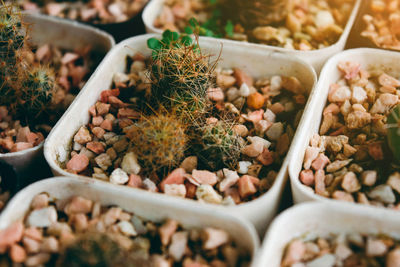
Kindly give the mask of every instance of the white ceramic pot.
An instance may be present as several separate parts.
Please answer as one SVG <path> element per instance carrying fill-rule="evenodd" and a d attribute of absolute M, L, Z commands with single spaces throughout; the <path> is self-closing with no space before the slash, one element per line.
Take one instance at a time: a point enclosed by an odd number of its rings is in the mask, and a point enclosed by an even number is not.
<path fill-rule="evenodd" d="M 346 203 L 342 205 L 335 203 L 318 203 L 314 202 L 297 205 L 280 214 L 272 223 L 265 236 L 262 246 L 253 262 L 252 267 L 280 267 L 285 248 L 294 239 L 299 238 L 303 240 L 312 240 L 318 237 L 327 237 L 331 234 L 352 233 L 370 234 L 371 235 L 385 234 L 397 239 L 400 238 L 400 216 L 391 214 L 389 211 L 383 209 L 377 210 L 365 206 L 360 208 Z"/>
<path fill-rule="evenodd" d="M 263 48 L 267 50 L 272 50 L 284 53 L 292 56 L 296 56 L 312 65 L 318 73 L 319 73 L 324 63 L 332 56 L 343 50 L 357 15 L 360 6 L 363 0 L 356 0 L 352 11 L 342 34 L 338 41 L 334 44 L 328 47 L 321 49 L 309 51 L 302 51 L 289 49 L 267 45 L 236 41 L 224 39 L 224 43 L 240 43 L 248 49 L 259 48 Z M 151 0 L 144 10 L 142 15 L 145 26 L 148 33 L 162 33 L 162 30 L 154 27 L 154 22 L 162 10 L 165 0 Z"/>
<path fill-rule="evenodd" d="M 248 252 L 253 258 L 259 246 L 259 240 L 256 232 L 253 226 L 244 220 L 223 212 L 215 213 L 211 213 L 204 207 L 200 207 L 193 209 L 182 202 L 178 202 L 167 200 L 161 200 L 159 197 L 144 191 L 137 194 L 130 194 L 125 190 L 120 187 L 114 187 L 110 188 L 107 184 L 101 183 L 96 183 L 93 179 L 88 179 L 64 177 L 58 177 L 37 182 L 27 187 L 18 193 L 9 203 L 7 207 L 0 216 L 0 229 L 6 228 L 12 223 L 23 218 L 29 210 L 31 201 L 37 194 L 46 193 L 51 197 L 57 199 L 68 199 L 74 196 L 81 196 L 99 202 L 103 205 L 116 205 L 127 211 L 144 218 L 152 221 L 159 222 L 169 218 L 177 220 L 186 228 L 197 228 L 212 227 L 222 229 L 228 232 L 240 249 Z"/>
<path fill-rule="evenodd" d="M 362 68 L 367 69 L 370 67 L 383 70 L 389 74 L 393 74 L 396 78 L 400 72 L 400 66 L 398 62 L 400 61 L 400 53 L 376 49 L 364 48 L 343 51 L 330 59 L 325 65 L 320 75 L 318 83 L 314 95 L 309 104 L 310 110 L 303 115 L 304 123 L 298 131 L 298 142 L 293 145 L 293 151 L 291 161 L 289 167 L 289 172 L 293 197 L 295 203 L 314 200 L 331 202 L 336 200 L 325 198 L 316 194 L 306 186 L 301 183 L 299 179 L 299 175 L 302 169 L 304 155 L 312 135 L 319 132 L 320 124 L 321 123 L 323 110 L 326 104 L 329 90 L 331 84 L 336 82 L 341 78 L 341 74 L 337 67 L 338 63 L 344 61 L 351 61 L 360 63 Z"/>
<path fill-rule="evenodd" d="M 91 45 L 94 51 L 101 52 L 105 54 L 116 44 L 112 36 L 98 29 L 67 20 L 47 16 L 24 13 L 23 16 L 23 21 L 30 25 L 30 33 L 29 37 L 31 42 L 35 45 L 41 45 L 47 43 L 63 49 L 70 49 L 74 50 L 80 48 Z M 38 163 L 43 162 L 43 143 L 30 149 L 17 152 L 0 154 L 0 159 L 13 166 L 16 170 L 18 174 L 24 177 L 28 174 L 32 177 L 32 172 L 35 172 Z"/>
<path fill-rule="evenodd" d="M 128 39 L 116 46 L 107 56 L 88 82 L 86 88 L 71 106 L 62 119 L 53 129 L 45 143 L 45 157 L 55 175 L 70 176 L 78 176 L 67 172 L 60 167 L 60 163 L 66 161 L 71 147 L 72 138 L 80 127 L 87 124 L 90 118 L 88 111 L 98 100 L 102 91 L 109 89 L 112 83 L 112 79 L 115 72 L 124 72 L 126 67 L 126 56 L 140 52 L 150 56 L 150 51 L 147 47 L 146 41 L 150 38 L 160 36 L 149 34 Z M 219 66 L 223 68 L 239 67 L 254 77 L 269 77 L 274 75 L 296 76 L 310 93 L 316 80 L 316 75 L 312 67 L 300 60 L 278 53 L 257 48 L 247 49 L 240 43 L 224 43 Z M 255 200 L 237 206 L 229 207 L 206 204 L 200 204 L 199 202 L 187 199 L 176 199 L 176 202 L 183 202 L 194 207 L 205 205 L 212 211 L 218 211 L 223 210 L 250 220 L 261 234 L 265 231 L 267 224 L 275 215 L 287 177 L 288 155 L 284 161 L 274 184 L 269 191 Z M 200 47 L 208 53 L 218 56 L 221 49 L 221 41 L 216 39 L 206 39 L 200 38 Z M 128 190 L 135 192 L 142 189 L 129 188 L 124 186 Z M 166 199 L 175 198 L 165 195 L 161 196 Z M 99 183 L 105 183 L 101 181 L 93 181 Z M 296 142 L 296 136 L 292 142 Z M 115 186 L 109 183 L 110 187 Z"/>

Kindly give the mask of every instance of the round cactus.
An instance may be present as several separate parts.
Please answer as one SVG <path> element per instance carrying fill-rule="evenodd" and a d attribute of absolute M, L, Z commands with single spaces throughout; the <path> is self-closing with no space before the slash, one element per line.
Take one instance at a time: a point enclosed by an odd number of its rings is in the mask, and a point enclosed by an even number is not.
<path fill-rule="evenodd" d="M 246 1 L 240 0 L 221 0 L 221 10 L 224 10 L 223 14 L 226 14 L 227 18 L 235 23 L 239 23 L 246 28 L 249 27 L 253 28 L 253 27 L 269 25 L 273 23 L 280 22 L 285 19 L 288 12 L 288 5 L 289 1 L 283 0 L 250 0 Z"/>
<path fill-rule="evenodd" d="M 123 251 L 117 243 L 105 234 L 97 233 L 87 233 L 80 237 L 71 245 L 66 248 L 60 256 L 57 262 L 56 266 L 61 267 L 84 267 L 88 266 L 107 267 L 115 266 L 113 264 L 121 260 L 123 256 Z"/>
<path fill-rule="evenodd" d="M 400 105 L 397 105 L 388 116 L 387 119 L 387 126 L 388 130 L 387 134 L 388 142 L 390 148 L 397 162 L 400 163 Z"/>
<path fill-rule="evenodd" d="M 21 99 L 21 109 L 25 111 L 28 117 L 36 117 L 40 115 L 44 110 L 48 109 L 51 103 L 57 87 L 54 75 L 51 70 L 41 67 L 33 67 L 32 69 L 25 71 L 22 75 L 20 101 Z"/>
<path fill-rule="evenodd" d="M 202 163 L 213 170 L 217 170 L 226 167 L 235 168 L 240 158 L 242 148 L 244 144 L 244 140 L 234 132 L 233 127 L 234 124 L 223 121 L 219 121 L 216 123 L 203 126 L 193 140 L 193 147 L 192 149 Z"/>
<path fill-rule="evenodd" d="M 125 132 L 131 141 L 133 151 L 137 155 L 140 162 L 146 172 L 150 174 L 162 170 L 169 170 L 174 167 L 176 167 L 184 156 L 186 148 L 187 138 L 183 124 L 174 115 L 164 114 L 159 114 L 146 117 L 144 117 L 138 122 Z"/>

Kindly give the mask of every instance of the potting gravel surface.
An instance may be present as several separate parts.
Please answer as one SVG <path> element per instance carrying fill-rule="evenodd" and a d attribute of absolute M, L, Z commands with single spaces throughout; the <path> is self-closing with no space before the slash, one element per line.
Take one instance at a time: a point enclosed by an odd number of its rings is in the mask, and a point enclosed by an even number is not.
<path fill-rule="evenodd" d="M 327 237 L 320 237 L 316 239 L 304 241 L 300 239 L 293 240 L 287 247 L 284 254 L 281 265 L 283 267 L 295 266 L 298 267 L 319 267 L 323 266 L 340 267 L 352 267 L 356 266 L 361 267 L 376 267 L 380 266 L 393 267 L 400 265 L 400 245 L 399 240 L 383 235 L 371 235 L 356 233 L 350 233 L 348 234 L 332 234 Z"/>
<path fill-rule="evenodd" d="M 233 1 L 217 0 L 215 4 L 211 4 L 211 1 L 199 0 L 166 0 L 160 14 L 154 22 L 154 26 L 163 30 L 167 29 L 184 32 L 186 27 L 190 25 L 189 20 L 194 17 L 202 27 L 200 34 L 231 39 L 258 43 L 305 51 L 324 48 L 336 43 L 341 35 L 352 10 L 355 1 L 351 0 L 318 1 L 314 0 L 298 1 L 285 1 L 290 2 L 286 8 L 281 8 L 284 1 L 247 1 Z M 276 10 L 272 9 L 274 5 L 278 6 Z M 272 17 L 269 24 L 268 17 Z M 235 2 L 238 6 L 235 11 Z"/>
<path fill-rule="evenodd" d="M 120 185 L 145 189 L 154 192 L 160 192 L 178 197 L 196 199 L 202 202 L 230 205 L 239 204 L 256 198 L 269 190 L 279 171 L 292 139 L 307 99 L 306 90 L 296 77 L 277 76 L 254 79 L 239 69 L 216 70 L 216 88 L 209 88 L 207 94 L 209 103 L 217 114 L 235 118 L 236 122 L 223 129 L 223 137 L 229 136 L 240 141 L 230 144 L 226 151 L 239 154 L 238 159 L 230 168 L 217 165 L 224 159 L 218 158 L 218 154 L 195 154 L 185 150 L 185 158 L 173 169 L 163 175 L 153 173 L 149 175 L 143 172 L 146 161 L 136 153 L 144 153 L 147 157 L 143 142 L 134 143 L 139 135 L 131 132 L 130 136 L 125 134 L 139 125 L 138 120 L 141 116 L 137 107 L 137 102 L 151 85 L 148 72 L 149 60 L 139 53 L 128 60 L 126 73 L 115 73 L 113 89 L 103 91 L 98 102 L 90 108 L 90 122 L 79 129 L 73 138 L 70 153 L 70 159 L 60 165 L 68 171 Z M 210 115 L 204 129 L 217 127 L 225 122 Z M 217 164 L 214 169 L 204 163 Z M 167 146 L 167 153 L 171 149 Z M 159 150 L 152 153 L 158 154 Z"/>
<path fill-rule="evenodd" d="M 0 266 L 11 266 L 11 264 L 22 264 L 17 266 L 124 266 L 170 266 L 202 266 L 207 267 L 248 266 L 249 260 L 249 255 L 237 248 L 227 232 L 211 227 L 187 229 L 181 226 L 179 222 L 171 219 L 160 222 L 153 222 L 126 211 L 116 206 L 103 206 L 99 203 L 80 196 L 76 196 L 69 199 L 52 199 L 45 192 L 34 197 L 31 203 L 30 210 L 23 219 L 12 224 L 7 228 L 0 231 Z"/>
<path fill-rule="evenodd" d="M 363 16 L 363 19 L 366 26 L 364 30 L 361 35 L 369 39 L 378 47 L 387 49 L 400 50 L 400 40 L 399 36 L 400 32 L 400 9 L 399 2 L 395 0 L 379 0 L 377 1 L 370 1 L 369 6 L 368 13 Z"/>
<path fill-rule="evenodd" d="M 101 58 L 97 53 L 91 51 L 91 47 L 87 47 L 79 51 L 63 51 L 47 44 L 35 49 L 34 53 L 24 51 L 25 57 L 30 64 L 34 65 L 40 63 L 49 66 L 54 71 L 59 89 L 54 97 L 50 108 L 34 122 L 30 122 L 23 118 L 15 118 L 9 114 L 9 107 L 4 106 L 0 106 L 0 153 L 16 152 L 31 148 L 40 144 L 50 131 L 52 127 L 57 121 L 68 107 L 90 76 L 91 73 L 97 65 Z"/>
<path fill-rule="evenodd" d="M 149 0 L 115 0 L 111 1 L 103 0 L 77 1 L 41 1 L 19 0 L 16 3 L 24 10 L 35 12 L 41 12 L 41 13 L 53 16 L 98 24 L 117 23 L 126 21 L 140 13 L 143 8 L 148 1 Z"/>
<path fill-rule="evenodd" d="M 323 112 L 323 117 L 319 132 L 312 137 L 305 153 L 303 168 L 300 174 L 300 181 L 318 195 L 345 201 L 395 209 L 399 209 L 400 178 L 399 167 L 394 159 L 386 139 L 388 129 L 387 116 L 399 102 L 400 88 L 400 81 L 394 77 L 375 67 L 368 70 L 363 69 L 357 62 L 341 62 L 338 67 L 342 74 L 342 78 L 330 86 L 326 107 Z M 398 125 L 393 125 L 389 127 L 398 127 Z"/>

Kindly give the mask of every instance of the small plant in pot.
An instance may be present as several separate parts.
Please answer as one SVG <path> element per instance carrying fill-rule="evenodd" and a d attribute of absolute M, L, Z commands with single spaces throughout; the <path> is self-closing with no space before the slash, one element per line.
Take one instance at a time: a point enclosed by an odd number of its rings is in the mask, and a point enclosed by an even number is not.
<path fill-rule="evenodd" d="M 174 1 L 164 1 L 162 10 L 154 22 L 154 27 L 162 29 L 178 30 L 182 32 L 196 30 L 200 35 L 259 43 L 305 51 L 319 49 L 330 46 L 337 42 L 343 31 L 351 12 L 355 1 L 351 0 L 319 1 L 312 0 L 300 1 L 254 0 L 249 1 L 231 0 L 201 0 L 197 1 L 178 0 Z M 200 23 L 195 23 L 191 18 L 195 18 Z"/>
<path fill-rule="evenodd" d="M 72 140 L 68 159 L 60 164 L 67 172 L 88 176 L 115 184 L 128 186 L 209 203 L 232 205 L 250 201 L 262 195 L 272 186 L 288 150 L 307 98 L 307 91 L 297 78 L 278 75 L 254 78 L 240 68 L 224 69 L 218 67 L 222 54 L 211 55 L 202 50 L 197 39 L 166 30 L 161 38 L 150 38 L 147 42 L 149 50 L 145 51 L 148 56 L 138 53 L 127 57 L 126 71 L 114 73 L 112 89 L 102 91 L 99 99 L 89 110 L 90 118 L 88 124 L 80 126 Z"/>

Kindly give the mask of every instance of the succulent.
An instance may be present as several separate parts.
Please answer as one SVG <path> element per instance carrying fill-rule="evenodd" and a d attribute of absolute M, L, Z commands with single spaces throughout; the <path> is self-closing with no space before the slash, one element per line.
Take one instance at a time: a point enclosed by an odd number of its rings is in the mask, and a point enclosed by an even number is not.
<path fill-rule="evenodd" d="M 241 0 L 221 0 L 219 4 L 220 5 L 220 9 L 224 11 L 223 14 L 226 14 L 227 19 L 232 20 L 233 24 L 239 23 L 246 28 L 251 28 L 259 26 L 266 26 L 271 24 L 278 23 L 285 19 L 288 12 L 289 6 L 290 1 L 284 0 L 249 0 L 245 1 Z"/>
<path fill-rule="evenodd" d="M 16 64 L 20 62 L 19 55 L 19 51 L 23 47 L 25 39 L 25 35 L 22 31 L 22 26 L 20 13 L 16 11 L 14 6 L 2 4 L 0 7 L 0 105 L 13 105 L 16 101 L 16 94 L 13 85 L 17 79 L 17 69 Z"/>
<path fill-rule="evenodd" d="M 31 116 L 36 117 L 41 114 L 44 110 L 48 109 L 51 103 L 56 90 L 57 86 L 54 75 L 50 69 L 42 67 L 34 67 L 31 69 L 26 70 L 20 75 L 22 76 L 21 85 L 20 102 L 21 100 L 20 108 L 25 112 L 27 116 Z"/>
<path fill-rule="evenodd" d="M 394 157 L 399 164 L 400 160 L 400 105 L 397 105 L 388 116 L 387 119 L 387 125 L 388 131 L 387 135 L 388 141 L 389 146 L 393 153 Z"/>
<path fill-rule="evenodd" d="M 146 117 L 144 116 L 135 124 L 125 131 L 132 144 L 132 149 L 136 154 L 144 169 L 150 174 L 158 171 L 169 170 L 174 167 L 176 167 L 184 156 L 188 139 L 185 132 L 185 128 L 181 121 L 174 115 L 173 115 L 162 112 L 166 114 L 158 114 Z"/>
<path fill-rule="evenodd" d="M 57 261 L 56 266 L 61 267 L 107 267 L 116 266 L 115 263 L 122 259 L 124 252 L 117 242 L 116 242 L 107 235 L 99 233 L 88 233 L 81 236 L 71 245 L 65 248 L 65 249 Z"/>
<path fill-rule="evenodd" d="M 184 102 L 187 111 L 201 110 L 205 108 L 207 89 L 212 85 L 214 78 L 214 70 L 217 62 L 212 63 L 209 55 L 203 55 L 197 44 L 187 35 L 179 35 L 177 32 L 165 31 L 162 40 L 158 40 L 154 38 L 149 39 L 148 45 L 153 51 L 152 57 L 153 59 L 153 64 L 151 68 L 151 79 L 152 83 L 151 90 L 151 102 L 161 103 L 165 107 L 170 108 L 177 105 L 181 107 Z"/>
<path fill-rule="evenodd" d="M 217 170 L 224 167 L 235 168 L 239 160 L 244 143 L 244 140 L 234 132 L 233 127 L 235 123 L 221 120 L 214 124 L 207 124 L 199 128 L 197 136 L 194 136 L 192 149 L 202 163 L 213 170 Z"/>

